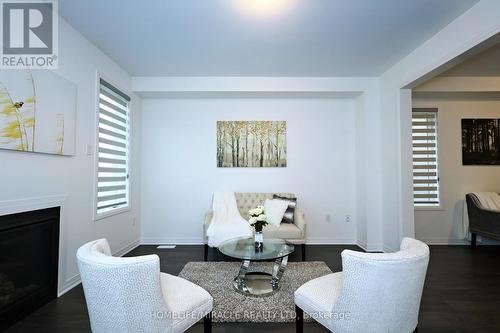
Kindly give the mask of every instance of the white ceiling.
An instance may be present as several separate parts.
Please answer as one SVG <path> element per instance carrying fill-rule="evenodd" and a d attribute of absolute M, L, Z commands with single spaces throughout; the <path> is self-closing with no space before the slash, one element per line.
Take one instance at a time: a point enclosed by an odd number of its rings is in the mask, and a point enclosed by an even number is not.
<path fill-rule="evenodd" d="M 59 0 L 60 14 L 72 25 L 131 74 L 135 76 L 378 76 L 477 2 L 479 0 L 141 0 Z M 284 6 L 277 13 L 260 15 L 243 6 L 251 1 L 262 3 L 282 2 Z"/>

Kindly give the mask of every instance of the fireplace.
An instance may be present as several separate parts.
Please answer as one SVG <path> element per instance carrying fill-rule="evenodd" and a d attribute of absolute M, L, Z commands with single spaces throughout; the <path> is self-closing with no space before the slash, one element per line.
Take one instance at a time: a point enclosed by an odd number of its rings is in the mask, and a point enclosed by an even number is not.
<path fill-rule="evenodd" d="M 57 287 L 58 265 L 60 207 L 32 211 L 0 216 L 0 332 L 24 317 L 57 297 Z"/>

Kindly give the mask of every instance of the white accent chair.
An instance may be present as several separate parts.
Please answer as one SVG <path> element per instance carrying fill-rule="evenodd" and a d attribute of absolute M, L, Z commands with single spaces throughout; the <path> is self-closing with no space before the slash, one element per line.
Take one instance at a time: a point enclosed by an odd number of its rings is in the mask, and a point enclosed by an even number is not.
<path fill-rule="evenodd" d="M 427 245 L 417 240 L 409 238 L 404 238 L 401 244 L 401 251 L 393 253 L 364 253 L 347 250 L 342 251 L 342 261 L 343 271 L 331 274 L 309 281 L 295 291 L 295 300 L 297 316 L 297 332 L 303 332 L 303 311 L 332 332 L 341 333 L 356 333 L 360 332 L 381 333 L 410 333 L 416 331 L 420 304 L 429 257 L 429 249 Z"/>
<path fill-rule="evenodd" d="M 77 250 L 77 259 L 90 319 L 92 333 L 157 332 L 183 332 L 204 317 L 205 332 L 211 332 L 211 313 L 213 306 L 213 299 L 209 293 L 202 288 L 190 282 L 179 277 L 160 272 L 160 264 L 158 255 L 150 255 L 120 258 L 111 256 L 110 248 L 106 239 L 101 239 L 85 244 Z"/>

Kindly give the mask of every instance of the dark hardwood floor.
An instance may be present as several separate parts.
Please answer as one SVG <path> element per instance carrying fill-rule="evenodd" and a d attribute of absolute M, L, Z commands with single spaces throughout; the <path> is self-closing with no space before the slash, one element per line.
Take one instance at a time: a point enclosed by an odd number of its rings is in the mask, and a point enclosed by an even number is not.
<path fill-rule="evenodd" d="M 479 246 L 474 249 L 464 246 L 431 246 L 431 257 L 421 304 L 418 333 L 464 333 L 468 332 L 485 333 L 500 332 L 500 246 Z M 58 299 L 48 304 L 12 327 L 6 332 L 89 332 L 90 328 L 82 289 L 79 285 Z M 157 250 L 155 246 L 141 246 L 127 254 L 131 256 L 156 253 L 161 257 L 161 271 L 177 275 L 188 261 L 203 261 L 203 246 L 179 246 L 173 250 Z M 293 324 L 256 324 L 248 323 L 220 324 L 214 323 L 213 332 L 241 333 L 246 332 L 295 332 Z M 346 248 L 357 249 L 351 246 L 307 246 L 307 261 L 325 261 L 334 272 L 341 270 L 340 252 Z M 304 332 L 328 332 L 323 327 L 317 324 L 305 324 Z M 231 260 L 212 249 L 209 254 L 209 260 Z M 290 257 L 290 261 L 300 261 L 300 248 Z M 197 324 L 188 332 L 203 332 L 203 324 Z"/>

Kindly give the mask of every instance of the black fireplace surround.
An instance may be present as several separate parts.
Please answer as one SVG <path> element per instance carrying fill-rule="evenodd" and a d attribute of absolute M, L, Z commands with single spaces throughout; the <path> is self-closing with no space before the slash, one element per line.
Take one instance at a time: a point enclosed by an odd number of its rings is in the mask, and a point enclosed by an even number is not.
<path fill-rule="evenodd" d="M 60 207 L 44 209 L 0 216 L 0 332 L 57 297 L 58 256 L 59 252 L 59 231 Z"/>

